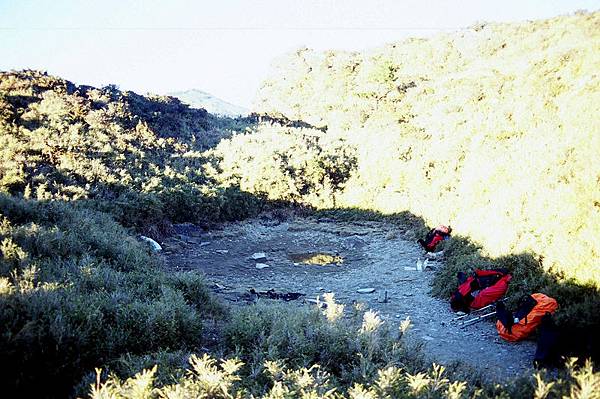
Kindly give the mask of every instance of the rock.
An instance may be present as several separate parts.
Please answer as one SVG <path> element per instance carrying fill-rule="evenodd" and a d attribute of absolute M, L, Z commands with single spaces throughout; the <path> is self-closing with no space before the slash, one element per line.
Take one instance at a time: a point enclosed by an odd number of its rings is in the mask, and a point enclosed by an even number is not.
<path fill-rule="evenodd" d="M 162 250 L 162 247 L 154 240 L 148 237 L 142 235 L 141 237 L 140 235 L 140 239 L 148 243 L 153 251 L 156 252 L 158 252 Z"/>
<path fill-rule="evenodd" d="M 258 253 L 254 253 L 251 257 L 251 259 L 257 261 L 255 260 L 266 259 L 266 254 L 263 252 L 256 252 Z"/>
<path fill-rule="evenodd" d="M 387 239 L 385 240 L 392 240 L 397 238 L 398 236 L 398 234 L 397 233 L 392 231 L 387 233 L 385 238 Z"/>
<path fill-rule="evenodd" d="M 163 249 L 166 251 L 174 252 L 178 251 L 182 249 L 182 245 L 181 245 L 176 242 L 168 242 L 163 244 Z"/>
<path fill-rule="evenodd" d="M 209 245 L 212 243 L 210 242 L 200 242 L 200 244 L 198 244 L 202 247 L 203 246 Z"/>
<path fill-rule="evenodd" d="M 353 235 L 348 237 L 343 240 L 343 246 L 347 248 L 348 249 L 360 248 L 365 246 L 366 242 L 357 235 Z"/>
<path fill-rule="evenodd" d="M 375 292 L 375 288 L 362 288 L 357 290 L 357 293 L 371 293 Z"/>
<path fill-rule="evenodd" d="M 264 269 L 269 267 L 269 265 L 264 263 L 256 263 L 256 269 Z"/>
<path fill-rule="evenodd" d="M 415 267 L 404 267 L 404 270 L 407 271 L 415 271 L 418 269 Z"/>
<path fill-rule="evenodd" d="M 216 252 L 220 254 L 226 254 L 230 251 L 227 250 L 219 249 L 214 252 Z"/>

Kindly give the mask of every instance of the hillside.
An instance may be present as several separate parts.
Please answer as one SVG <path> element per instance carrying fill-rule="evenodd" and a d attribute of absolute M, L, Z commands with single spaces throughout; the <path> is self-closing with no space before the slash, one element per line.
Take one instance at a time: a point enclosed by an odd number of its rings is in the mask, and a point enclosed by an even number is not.
<path fill-rule="evenodd" d="M 143 96 L 130 92 L 123 92 L 112 86 L 101 88 L 75 85 L 71 82 L 36 71 L 0 73 L 0 192 L 42 200 L 56 199 L 75 201 L 92 201 L 97 207 L 114 213 L 120 222 L 128 226 L 143 227 L 169 220 L 200 221 L 204 219 L 219 220 L 221 216 L 214 201 L 208 198 L 210 193 L 216 194 L 216 184 L 206 178 L 202 170 L 207 161 L 201 152 L 214 146 L 222 139 L 244 129 L 251 120 L 219 118 L 202 109 L 192 109 L 173 97 Z M 213 207 L 214 211 L 208 216 L 199 210 Z"/>
<path fill-rule="evenodd" d="M 543 259 L 544 268 L 559 270 L 581 282 L 600 282 L 600 135 L 600 12 L 515 24 L 482 24 L 456 33 L 439 35 L 428 39 L 410 39 L 365 53 L 319 52 L 304 48 L 280 60 L 277 72 L 262 86 L 255 109 L 256 113 L 277 115 L 319 126 L 326 126 L 329 135 L 343 138 L 357 149 L 357 169 L 336 199 L 336 205 L 393 213 L 407 211 L 424 218 L 428 224 L 449 223 L 460 234 L 483 246 L 485 254 L 494 258 L 508 254 L 531 253 Z"/>
<path fill-rule="evenodd" d="M 249 114 L 249 110 L 243 107 L 239 106 L 233 104 L 215 97 L 208 93 L 197 89 L 192 89 L 183 91 L 167 93 L 168 95 L 177 98 L 192 108 L 200 109 L 204 109 L 212 114 L 232 117 L 245 116 Z"/>

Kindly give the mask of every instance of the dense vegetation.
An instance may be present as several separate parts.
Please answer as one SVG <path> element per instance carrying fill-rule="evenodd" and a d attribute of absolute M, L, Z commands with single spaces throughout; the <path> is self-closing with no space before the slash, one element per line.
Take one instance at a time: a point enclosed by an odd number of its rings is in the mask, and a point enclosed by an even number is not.
<path fill-rule="evenodd" d="M 92 201 L 97 208 L 113 213 L 119 222 L 127 226 L 145 227 L 160 224 L 165 220 L 206 221 L 236 218 L 231 212 L 251 212 L 253 204 L 242 202 L 250 198 L 236 198 L 235 193 L 219 189 L 215 183 L 207 179 L 204 170 L 207 161 L 201 152 L 214 145 L 222 138 L 247 125 L 249 121 L 214 117 L 203 110 L 192 109 L 171 97 L 144 97 L 131 92 L 122 92 L 111 86 L 100 89 L 77 85 L 33 70 L 13 73 L 3 73 L 0 78 L 0 157 L 0 190 L 10 194 L 42 200 Z M 237 206 L 233 206 L 237 200 L 243 201 Z"/>
<path fill-rule="evenodd" d="M 328 135 L 342 137 L 357 149 L 358 169 L 336 198 L 338 206 L 356 207 L 388 213 L 407 211 L 424 218 L 428 224 L 450 223 L 456 232 L 482 245 L 486 255 L 493 257 L 530 251 L 543 257 L 544 268 L 560 270 L 582 282 L 600 282 L 600 164 L 600 117 L 600 13 L 584 14 L 518 24 L 483 24 L 461 32 L 427 39 L 411 39 L 366 53 L 318 52 L 303 48 L 281 60 L 279 69 L 262 87 L 256 111 L 327 127 Z"/>
<path fill-rule="evenodd" d="M 559 322 L 584 328 L 599 328 L 600 240 L 600 144 L 597 133 L 600 129 L 600 12 L 512 25 L 482 24 L 456 34 L 409 40 L 366 53 L 316 52 L 303 48 L 281 61 L 281 68 L 264 86 L 256 110 L 261 118 L 218 118 L 168 97 L 142 96 L 112 87 L 92 88 L 34 71 L 0 72 L 0 363 L 11 367 L 0 375 L 4 389 L 39 396 L 66 396 L 79 381 L 78 394 L 87 395 L 94 366 L 116 373 L 92 392 L 93 397 L 241 397 L 248 395 L 271 397 L 532 397 L 584 397 L 586 392 L 599 393 L 600 378 L 590 364 L 580 369 L 572 365 L 551 384 L 543 374 L 504 386 L 490 386 L 461 371 L 427 367 L 401 340 L 402 333 L 387 330 L 376 315 L 363 309 L 342 310 L 331 298 L 326 312 L 277 307 L 255 307 L 230 313 L 211 298 L 199 274 L 164 272 L 158 259 L 132 235 L 139 231 L 156 238 L 169 233 L 171 222 L 188 221 L 209 227 L 212 222 L 245 218 L 268 206 L 293 203 L 325 210 L 337 217 L 402 217 L 419 235 L 430 225 L 444 222 L 453 225 L 456 239 L 446 244 L 447 267 L 438 274 L 433 293 L 445 296 L 454 284 L 454 272 L 480 266 L 508 266 L 515 275 L 509 295 L 513 303 L 521 293 L 543 290 L 560 300 Z M 128 380 L 121 380 L 157 363 L 158 369 Z M 219 339 L 216 343 L 205 338 L 207 325 Z M 186 358 L 190 357 L 191 372 L 184 372 Z"/>

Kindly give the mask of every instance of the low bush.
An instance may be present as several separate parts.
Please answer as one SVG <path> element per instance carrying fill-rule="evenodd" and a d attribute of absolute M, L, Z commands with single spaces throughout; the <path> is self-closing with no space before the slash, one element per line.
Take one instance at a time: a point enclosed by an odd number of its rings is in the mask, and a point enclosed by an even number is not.
<path fill-rule="evenodd" d="M 121 379 L 116 375 L 104 376 L 99 372 L 97 380 L 88 390 L 90 398 L 129 398 L 188 397 L 237 398 L 248 397 L 273 398 L 456 398 L 475 397 L 486 398 L 533 397 L 538 398 L 555 397 L 572 398 L 593 397 L 600 388 L 600 375 L 588 362 L 580 368 L 571 361 L 565 371 L 553 376 L 543 372 L 505 384 L 484 384 L 472 378 L 461 380 L 437 364 L 427 369 L 414 360 L 416 355 L 403 352 L 401 335 L 391 335 L 376 315 L 370 312 L 356 312 L 363 318 L 343 317 L 343 310 L 329 298 L 328 305 L 334 305 L 324 314 L 318 309 L 301 309 L 279 306 L 254 306 L 238 311 L 226 329 L 227 345 L 236 350 L 228 359 L 217 360 L 209 355 L 190 355 L 187 373 L 177 372 L 176 382 L 164 384 L 157 374 L 162 369 L 160 365 L 140 370 L 135 376 Z"/>
<path fill-rule="evenodd" d="M 7 365 L 0 377 L 5 388 L 25 395 L 64 396 L 87 369 L 104 365 L 125 354 L 139 355 L 160 350 L 190 348 L 202 345 L 202 319 L 221 316 L 223 310 L 208 293 L 202 278 L 194 273 L 166 274 L 159 266 L 158 260 L 146 247 L 131 236 L 108 215 L 56 201 L 45 203 L 0 195 L 0 323 L 3 327 L 0 337 L 0 363 Z"/>

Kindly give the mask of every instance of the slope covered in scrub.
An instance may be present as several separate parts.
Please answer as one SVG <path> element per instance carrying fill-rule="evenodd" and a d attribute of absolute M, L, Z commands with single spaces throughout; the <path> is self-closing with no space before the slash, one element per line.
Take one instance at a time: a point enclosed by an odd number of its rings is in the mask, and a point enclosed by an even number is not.
<path fill-rule="evenodd" d="M 91 201 L 95 206 L 113 213 L 122 224 L 140 228 L 170 220 L 200 221 L 234 217 L 222 213 L 218 198 L 230 194 L 219 190 L 216 184 L 205 177 L 204 166 L 208 162 L 201 152 L 213 146 L 220 140 L 247 126 L 250 120 L 218 118 L 201 109 L 191 109 L 173 97 L 143 96 L 109 86 L 102 88 L 75 85 L 68 81 L 36 71 L 0 72 L 0 188 L 0 192 L 43 200 Z M 252 208 L 251 203 L 246 203 L 244 208 Z"/>
<path fill-rule="evenodd" d="M 544 268 L 562 272 L 583 282 L 600 282 L 600 127 L 600 11 L 516 24 L 482 24 L 456 33 L 439 35 L 428 39 L 410 39 L 365 53 L 323 52 L 301 49 L 281 60 L 272 77 L 263 84 L 255 112 L 280 116 L 326 128 L 329 135 L 342 138 L 357 149 L 357 168 L 336 198 L 336 205 L 388 212 L 409 211 L 424 218 L 430 224 L 445 222 L 451 224 L 457 232 L 482 245 L 485 254 L 493 257 L 530 251 L 543 259 Z"/>

